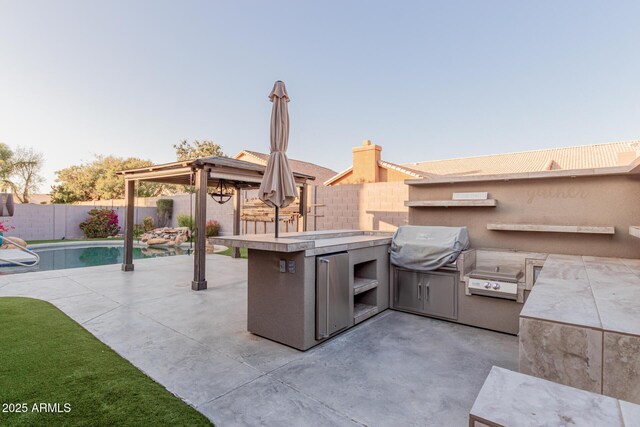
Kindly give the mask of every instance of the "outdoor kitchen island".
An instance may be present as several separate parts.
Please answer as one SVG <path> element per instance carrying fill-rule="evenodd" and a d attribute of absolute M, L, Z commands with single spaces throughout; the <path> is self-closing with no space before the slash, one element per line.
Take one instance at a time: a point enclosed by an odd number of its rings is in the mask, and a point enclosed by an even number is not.
<path fill-rule="evenodd" d="M 316 232 L 286 233 L 277 238 L 270 235 L 249 235 L 211 238 L 212 243 L 248 249 L 248 314 L 247 329 L 252 333 L 301 350 L 306 350 L 389 308 L 389 249 L 393 233 L 371 231 L 343 230 Z"/>

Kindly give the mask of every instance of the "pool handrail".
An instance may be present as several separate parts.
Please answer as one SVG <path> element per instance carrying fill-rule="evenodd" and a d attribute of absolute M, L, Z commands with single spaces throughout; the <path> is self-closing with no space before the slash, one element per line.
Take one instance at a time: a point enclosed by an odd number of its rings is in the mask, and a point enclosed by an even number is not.
<path fill-rule="evenodd" d="M 10 237 L 0 236 L 0 245 L 4 244 L 4 241 L 29 254 L 34 256 L 36 258 L 34 262 L 25 263 L 18 261 L 12 260 L 8 260 L 0 257 L 0 261 L 3 262 L 23 267 L 30 267 L 38 265 L 40 261 L 40 256 L 33 251 L 25 247 L 10 239 Z"/>

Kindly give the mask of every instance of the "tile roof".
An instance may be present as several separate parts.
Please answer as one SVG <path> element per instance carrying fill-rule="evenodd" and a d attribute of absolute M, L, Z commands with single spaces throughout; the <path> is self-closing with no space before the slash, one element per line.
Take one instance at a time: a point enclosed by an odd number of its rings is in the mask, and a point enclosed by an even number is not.
<path fill-rule="evenodd" d="M 310 175 L 316 177 L 314 184 L 319 185 L 326 181 L 337 174 L 335 171 L 312 163 L 289 158 L 289 162 L 291 167 L 294 172 Z M 266 165 L 270 154 L 261 153 L 248 150 L 244 150 L 234 156 L 234 159 L 240 157 L 243 153 L 256 160 L 256 163 Z"/>
<path fill-rule="evenodd" d="M 401 166 L 410 169 L 427 177 L 431 175 L 450 176 L 470 176 L 538 172 L 554 170 L 569 170 L 602 168 L 629 165 L 640 156 L 640 140 L 549 149 L 473 157 L 402 164 Z"/>
<path fill-rule="evenodd" d="M 416 178 L 424 178 L 430 175 L 405 166 L 381 160 L 378 162 L 378 166 L 387 169 L 391 169 L 402 172 L 411 177 Z M 353 170 L 353 167 L 350 167 L 324 181 L 324 185 L 327 186 L 332 185 L 332 184 L 348 174 Z"/>
<path fill-rule="evenodd" d="M 418 178 L 424 177 L 426 173 L 411 168 L 406 165 L 401 165 L 385 161 L 380 160 L 378 163 L 379 166 L 389 169 L 393 169 L 404 173 L 411 176 Z"/>

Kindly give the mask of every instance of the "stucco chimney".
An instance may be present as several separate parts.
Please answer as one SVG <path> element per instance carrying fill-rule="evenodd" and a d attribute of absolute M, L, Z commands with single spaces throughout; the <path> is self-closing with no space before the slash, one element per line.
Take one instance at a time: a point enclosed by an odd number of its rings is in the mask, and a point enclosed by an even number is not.
<path fill-rule="evenodd" d="M 367 183 L 379 181 L 379 170 L 378 163 L 381 158 L 381 147 L 372 143 L 370 140 L 364 140 L 361 146 L 352 148 L 353 156 L 353 182 L 363 182 Z"/>

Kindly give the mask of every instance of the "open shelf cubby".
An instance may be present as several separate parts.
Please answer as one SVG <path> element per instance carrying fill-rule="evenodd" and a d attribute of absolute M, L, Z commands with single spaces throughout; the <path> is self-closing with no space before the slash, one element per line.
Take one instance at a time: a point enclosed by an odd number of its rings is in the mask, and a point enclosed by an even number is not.
<path fill-rule="evenodd" d="M 359 323 L 378 313 L 377 296 L 378 279 L 377 276 L 377 260 L 371 260 L 354 265 L 353 292 L 354 294 L 354 323 Z"/>
<path fill-rule="evenodd" d="M 369 318 L 378 313 L 378 307 L 375 305 L 366 304 L 362 303 L 354 303 L 354 324 L 357 324 Z"/>

